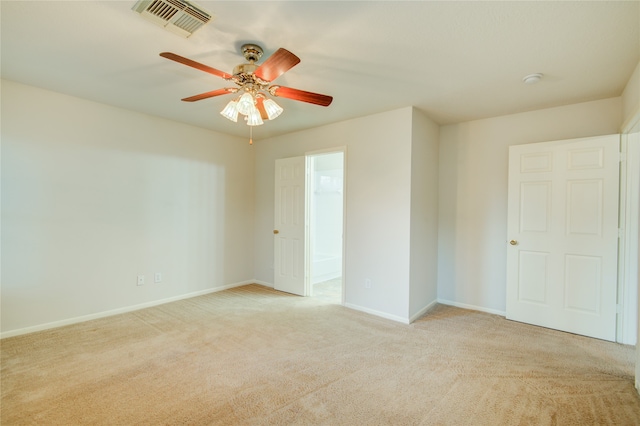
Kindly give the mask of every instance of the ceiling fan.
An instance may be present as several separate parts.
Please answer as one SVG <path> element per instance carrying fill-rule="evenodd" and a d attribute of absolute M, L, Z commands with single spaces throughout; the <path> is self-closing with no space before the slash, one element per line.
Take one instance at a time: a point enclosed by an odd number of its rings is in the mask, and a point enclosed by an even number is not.
<path fill-rule="evenodd" d="M 229 102 L 221 112 L 223 116 L 237 123 L 238 114 L 244 115 L 248 126 L 254 126 L 263 124 L 263 120 L 272 120 L 281 114 L 283 109 L 271 99 L 267 97 L 267 93 L 273 96 L 296 100 L 322 106 L 329 106 L 334 98 L 330 96 L 277 85 L 271 85 L 271 82 L 299 63 L 300 59 L 295 55 L 284 48 L 280 48 L 260 65 L 255 64 L 263 54 L 263 49 L 255 44 L 244 44 L 241 48 L 242 53 L 248 62 L 235 67 L 232 75 L 173 53 L 167 52 L 160 53 L 160 56 L 214 75 L 234 83 L 239 87 L 228 87 L 184 98 L 181 101 L 192 102 L 222 95 L 243 92 L 241 96 Z"/>

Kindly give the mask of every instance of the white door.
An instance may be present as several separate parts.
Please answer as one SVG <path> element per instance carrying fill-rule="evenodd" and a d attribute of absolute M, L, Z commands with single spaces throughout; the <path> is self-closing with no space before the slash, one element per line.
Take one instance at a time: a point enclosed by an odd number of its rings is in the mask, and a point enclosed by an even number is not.
<path fill-rule="evenodd" d="M 509 151 L 507 282 L 506 315 L 509 319 L 607 340 L 614 341 L 616 336 L 616 314 L 619 166 L 619 134 L 600 137 L 514 146 Z"/>
<path fill-rule="evenodd" d="M 306 157 L 294 157 L 276 160 L 275 167 L 275 200 L 274 223 L 274 289 L 303 296 L 306 296 L 305 285 L 305 217 Z"/>

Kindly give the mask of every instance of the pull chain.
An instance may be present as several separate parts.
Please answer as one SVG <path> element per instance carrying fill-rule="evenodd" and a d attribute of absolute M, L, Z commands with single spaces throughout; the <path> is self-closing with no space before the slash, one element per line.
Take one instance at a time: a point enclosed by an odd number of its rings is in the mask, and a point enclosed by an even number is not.
<path fill-rule="evenodd" d="M 252 134 L 252 132 L 253 126 L 249 126 L 250 128 L 250 137 L 249 144 L 252 145 L 253 145 Z"/>

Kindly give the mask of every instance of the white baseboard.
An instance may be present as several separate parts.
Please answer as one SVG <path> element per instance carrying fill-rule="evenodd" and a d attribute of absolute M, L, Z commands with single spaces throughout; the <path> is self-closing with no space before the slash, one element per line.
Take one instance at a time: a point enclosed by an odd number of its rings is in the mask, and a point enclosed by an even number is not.
<path fill-rule="evenodd" d="M 386 312 L 379 311 L 356 305 L 349 303 L 345 303 L 344 306 L 348 308 L 356 310 L 370 314 L 387 319 L 399 322 L 405 324 L 410 324 L 409 318 L 405 318 L 398 316 L 386 313 Z"/>
<path fill-rule="evenodd" d="M 88 321 L 143 309 L 185 299 L 196 297 L 237 287 L 249 284 L 257 283 L 255 280 L 250 280 L 199 291 L 180 295 L 130 306 L 72 318 L 52 322 L 4 332 L 0 334 L 0 339 L 46 330 Z"/>
<path fill-rule="evenodd" d="M 345 307 L 360 311 L 391 320 L 405 324 L 409 324 L 413 322 L 417 319 L 422 316 L 435 306 L 438 302 L 438 300 L 433 300 L 433 301 L 409 318 L 402 317 L 386 313 L 386 312 L 379 311 L 348 303 L 343 304 Z"/>
<path fill-rule="evenodd" d="M 9 331 L 0 333 L 0 339 L 46 330 L 106 317 L 134 311 L 177 301 L 200 296 L 233 288 L 249 284 L 257 284 L 270 288 L 274 288 L 274 284 L 258 280 L 250 280 L 212 288 L 139 304 L 97 313 L 67 319 Z M 410 324 L 426 313 L 434 306 L 438 303 L 502 316 L 506 316 L 506 312 L 452 301 L 444 299 L 437 299 L 426 306 L 418 312 L 409 318 L 402 317 L 349 303 L 344 304 L 345 307 L 405 324 Z"/>
<path fill-rule="evenodd" d="M 410 323 L 412 323 L 419 318 L 425 314 L 431 309 L 438 303 L 438 300 L 433 300 L 433 301 L 409 318 Z"/>
<path fill-rule="evenodd" d="M 456 302 L 444 299 L 437 299 L 437 303 L 448 305 L 465 309 L 473 310 L 488 313 L 497 315 L 505 317 L 507 312 L 488 308 Z"/>

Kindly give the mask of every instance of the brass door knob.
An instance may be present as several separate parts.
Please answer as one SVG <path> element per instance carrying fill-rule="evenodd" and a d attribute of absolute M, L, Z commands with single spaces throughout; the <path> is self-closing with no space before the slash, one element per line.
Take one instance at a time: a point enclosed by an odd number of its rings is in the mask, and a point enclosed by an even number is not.
<path fill-rule="evenodd" d="M 515 240 L 510 240 L 509 244 L 510 242 L 510 244 L 515 246 L 516 245 L 519 243 Z"/>
<path fill-rule="evenodd" d="M 279 232 L 279 230 L 274 230 L 273 232 L 274 234 L 278 234 Z"/>

